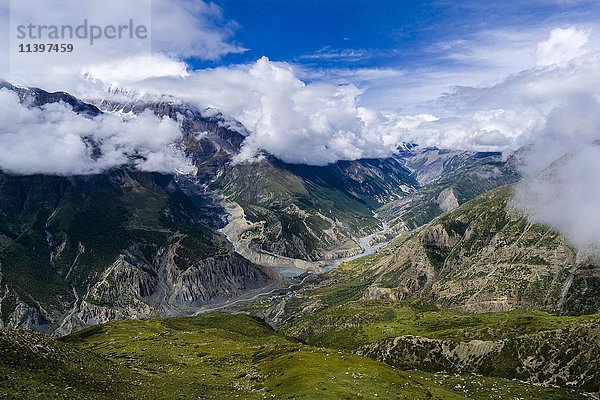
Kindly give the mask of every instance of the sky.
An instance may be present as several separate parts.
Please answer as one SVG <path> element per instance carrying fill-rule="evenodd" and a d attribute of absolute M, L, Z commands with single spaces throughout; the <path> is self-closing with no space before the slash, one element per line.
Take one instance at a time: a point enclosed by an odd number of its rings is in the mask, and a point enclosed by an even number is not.
<path fill-rule="evenodd" d="M 517 189 L 519 207 L 530 212 L 532 220 L 555 226 L 581 247 L 597 246 L 600 236 L 600 193 L 597 179 L 600 169 L 600 0 L 449 1 L 233 0 L 86 0 L 0 0 L 0 26 L 9 40 L 0 41 L 0 76 L 16 84 L 42 87 L 51 91 L 63 90 L 89 101 L 110 98 L 123 102 L 172 97 L 206 110 L 218 109 L 227 119 L 241 122 L 247 139 L 233 162 L 259 162 L 266 152 L 292 164 L 326 165 L 341 160 L 389 157 L 405 142 L 457 150 L 503 152 L 506 157 L 523 148 L 523 184 Z M 130 116 L 106 115 L 92 122 L 78 116 L 64 104 L 33 110 L 5 90 L 0 90 L 0 169 L 15 173 L 92 174 L 127 163 L 129 153 L 142 154 L 145 160 L 135 167 L 148 171 L 190 171 L 189 160 L 177 149 L 178 121 L 164 121 L 150 115 Z M 101 38 L 92 46 L 84 40 L 73 40 L 75 52 L 62 54 L 19 54 L 14 34 L 17 24 L 76 24 L 85 19 L 102 26 L 135 20 L 150 27 L 148 38 L 113 41 Z M 105 157 L 94 159 L 87 150 L 90 138 L 103 146 Z"/>
<path fill-rule="evenodd" d="M 416 1 L 392 0 L 361 1 L 353 0 L 175 0 L 87 1 L 84 8 L 77 0 L 12 0 L 0 0 L 0 19 L 5 30 L 19 21 L 49 24 L 55 21 L 74 23 L 84 18 L 109 23 L 128 17 L 151 24 L 151 38 L 139 49 L 123 43 L 100 42 L 94 46 L 76 46 L 77 59 L 68 61 L 80 70 L 98 69 L 102 61 L 130 57 L 135 54 L 154 55 L 156 59 L 141 66 L 118 69 L 122 76 L 112 78 L 114 84 L 123 85 L 123 78 L 142 71 L 142 75 L 129 79 L 154 77 L 168 70 L 170 75 L 185 75 L 185 69 L 192 71 L 252 64 L 265 55 L 272 62 L 280 62 L 293 67 L 295 75 L 305 83 L 328 82 L 336 84 L 352 84 L 363 90 L 358 99 L 361 106 L 408 114 L 444 112 L 444 107 L 435 109 L 431 101 L 459 86 L 476 87 L 487 86 L 500 82 L 508 76 L 537 66 L 536 47 L 555 28 L 574 28 L 588 35 L 587 51 L 599 50 L 600 0 L 453 1 L 443 0 Z M 14 78 L 24 84 L 42 83 L 53 89 L 61 86 L 51 81 L 47 66 L 52 57 L 48 55 L 36 62 L 28 55 L 21 64 L 16 64 L 14 50 L 11 54 L 5 53 L 0 68 L 10 58 L 14 70 L 31 72 Z M 32 79 L 31 66 L 42 68 L 42 79 Z M 168 63 L 158 55 L 186 63 L 184 67 Z M 56 57 L 57 69 L 64 69 L 63 55 Z M 59 15 L 57 4 L 64 5 L 65 15 Z M 0 51 L 9 41 L 0 41 Z M 64 85 L 65 77 L 57 80 Z"/>
<path fill-rule="evenodd" d="M 212 66 L 228 63 L 244 63 L 253 61 L 264 55 L 273 60 L 293 62 L 313 67 L 336 68 L 415 68 L 427 63 L 434 65 L 456 64 L 455 60 L 445 59 L 446 53 L 439 45 L 460 40 L 473 40 L 477 33 L 505 29 L 524 31 L 536 26 L 555 25 L 566 22 L 571 23 L 575 20 L 592 22 L 597 17 L 600 7 L 597 2 L 521 1 L 482 2 L 406 1 L 383 0 L 377 1 L 335 0 L 325 2 L 316 0 L 300 1 L 265 1 L 216 0 L 225 18 L 235 21 L 238 25 L 233 39 L 249 50 L 241 54 L 236 54 L 215 62 Z M 211 66 L 210 64 L 197 63 L 198 66 Z"/>
<path fill-rule="evenodd" d="M 255 1 L 217 0 L 216 4 L 222 9 L 224 19 L 236 23 L 232 41 L 248 50 L 242 53 L 230 54 L 218 60 L 189 60 L 193 69 L 252 62 L 265 55 L 272 60 L 295 64 L 306 82 L 323 79 L 339 83 L 351 82 L 368 89 L 362 97 L 362 104 L 388 110 L 423 110 L 423 103 L 456 85 L 480 85 L 498 82 L 507 75 L 535 66 L 535 44 L 545 39 L 551 29 L 576 25 L 581 29 L 591 29 L 600 20 L 600 1 L 543 0 L 509 1 L 398 1 L 390 0 L 368 1 L 346 0 L 321 1 L 317 0 L 295 1 L 259 0 Z"/>
<path fill-rule="evenodd" d="M 449 1 L 267 0 L 128 0 L 88 0 L 84 5 L 78 0 L 0 0 L 0 23 L 10 27 L 10 40 L 0 42 L 3 63 L 12 66 L 5 78 L 16 84 L 38 86 L 51 91 L 63 90 L 85 99 L 105 98 L 117 92 L 139 97 L 169 95 L 205 108 L 217 108 L 230 118 L 240 121 L 250 132 L 240 158 L 245 161 L 265 151 L 288 162 L 322 165 L 341 160 L 388 156 L 401 142 L 412 141 L 427 146 L 483 151 L 513 151 L 527 144 L 543 125 L 551 110 L 570 96 L 597 96 L 597 69 L 600 46 L 600 0 Z M 97 40 L 92 47 L 86 40 L 73 40 L 75 50 L 71 53 L 22 54 L 16 51 L 15 30 L 19 24 L 77 24 L 84 20 L 102 26 L 134 20 L 149 27 L 149 37 L 137 40 Z"/>

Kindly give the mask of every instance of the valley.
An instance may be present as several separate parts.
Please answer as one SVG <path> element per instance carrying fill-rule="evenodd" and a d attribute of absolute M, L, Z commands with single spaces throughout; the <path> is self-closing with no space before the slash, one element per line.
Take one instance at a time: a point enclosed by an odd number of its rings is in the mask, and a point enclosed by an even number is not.
<path fill-rule="evenodd" d="M 305 271 L 319 272 L 361 255 L 377 243 L 382 243 L 442 213 L 438 192 L 457 193 L 456 205 L 495 186 L 513 182 L 518 178 L 513 166 L 495 154 L 420 149 L 406 144 L 394 157 L 341 162 L 321 167 L 287 164 L 267 154 L 253 162 L 238 164 L 233 161 L 248 132 L 216 111 L 203 109 L 169 96 L 119 100 L 99 99 L 86 103 L 66 93 L 49 93 L 40 89 L 16 87 L 4 81 L 0 89 L 15 93 L 22 103 L 41 108 L 62 103 L 89 119 L 107 114 L 138 115 L 150 112 L 157 117 L 178 120 L 182 130 L 179 146 L 194 163 L 194 173 L 173 175 L 136 171 L 127 166 L 92 176 L 18 176 L 0 173 L 0 245 L 0 326 L 38 330 L 63 335 L 86 326 L 116 319 L 167 316 L 190 313 L 205 305 L 224 303 L 250 292 L 256 293 L 290 285 L 289 277 Z M 101 148 L 90 143 L 95 157 L 101 157 Z M 408 212 L 393 211 L 399 201 Z M 421 209 L 417 222 L 410 210 Z M 425 179 L 418 171 L 427 171 Z M 131 155 L 132 164 L 139 159 Z"/>
<path fill-rule="evenodd" d="M 108 113 L 139 115 L 146 113 L 179 121 L 183 136 L 177 145 L 193 163 L 193 173 L 142 172 L 129 165 L 97 174 L 77 176 L 18 175 L 0 172 L 0 348 L 1 394 L 8 398 L 246 398 L 523 399 L 563 399 L 598 398 L 600 333 L 600 269 L 596 255 L 578 250 L 556 230 L 533 222 L 512 202 L 515 185 L 520 179 L 517 155 L 505 158 L 499 153 L 455 151 L 404 144 L 390 158 L 341 161 L 325 166 L 290 165 L 267 153 L 248 163 L 235 162 L 248 131 L 213 110 L 203 110 L 170 96 L 130 101 L 94 100 L 87 104 L 69 95 L 2 84 L 33 108 L 60 102 L 91 118 Z"/>
<path fill-rule="evenodd" d="M 7 0 L 0 7 L 0 210 L 0 400 L 600 400 L 600 0 L 455 1 L 265 0 Z M 52 30 L 43 43 L 42 27 Z"/>

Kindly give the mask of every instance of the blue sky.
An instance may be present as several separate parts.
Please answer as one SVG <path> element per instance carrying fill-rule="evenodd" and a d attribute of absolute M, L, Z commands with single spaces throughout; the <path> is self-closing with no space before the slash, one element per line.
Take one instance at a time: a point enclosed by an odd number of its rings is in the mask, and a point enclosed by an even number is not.
<path fill-rule="evenodd" d="M 479 32 L 502 29 L 517 31 L 531 29 L 537 26 L 567 24 L 582 20 L 586 21 L 599 17 L 600 1 L 546 1 L 540 0 L 518 1 L 400 1 L 388 0 L 370 1 L 348 0 L 289 0 L 257 0 L 253 1 L 231 0 L 215 0 L 223 11 L 223 16 L 227 23 L 235 22 L 233 41 L 248 49 L 246 53 L 229 55 L 218 61 L 192 63 L 197 68 L 227 64 L 251 62 L 265 55 L 275 61 L 286 61 L 317 68 L 329 68 L 418 67 L 426 63 L 457 63 L 444 58 L 443 49 L 436 48 L 437 44 L 454 40 L 469 40 Z"/>
<path fill-rule="evenodd" d="M 592 31 L 600 18 L 600 1 L 570 0 L 484 1 L 467 0 L 458 2 L 449 0 L 420 1 L 296 0 L 260 0 L 252 1 L 230 0 L 214 0 L 222 10 L 223 19 L 220 23 L 228 26 L 232 33 L 231 42 L 248 50 L 239 54 L 230 54 L 213 61 L 188 60 L 193 70 L 227 65 L 250 63 L 265 55 L 271 60 L 293 64 L 304 81 L 324 80 L 339 83 L 353 83 L 366 90 L 361 99 L 363 104 L 381 109 L 417 110 L 427 100 L 437 97 L 454 86 L 476 86 L 493 84 L 512 74 L 535 66 L 535 45 L 546 39 L 553 28 L 574 26 Z"/>

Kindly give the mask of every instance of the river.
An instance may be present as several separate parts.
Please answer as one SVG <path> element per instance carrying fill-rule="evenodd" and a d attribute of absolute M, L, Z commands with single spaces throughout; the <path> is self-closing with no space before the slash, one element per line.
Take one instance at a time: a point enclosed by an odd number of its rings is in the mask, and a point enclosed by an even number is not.
<path fill-rule="evenodd" d="M 281 288 L 276 288 L 247 297 L 242 297 L 233 301 L 220 304 L 210 308 L 205 308 L 198 311 L 193 314 L 195 316 L 211 312 L 222 310 L 239 303 L 246 302 L 250 302 L 255 300 L 262 296 L 266 296 L 281 291 L 289 291 L 301 286 L 314 275 L 298 268 L 286 267 L 277 271 L 284 276 L 292 279 L 306 273 L 302 280 L 293 283 L 287 287 Z M 391 241 L 389 240 L 383 241 L 374 245 L 369 244 L 378 235 L 386 233 L 389 227 L 387 223 L 382 220 L 382 230 L 361 238 L 357 239 L 357 242 L 363 250 L 363 252 L 354 256 L 333 260 L 324 267 L 324 272 L 330 271 L 345 262 L 351 261 L 374 253 Z"/>

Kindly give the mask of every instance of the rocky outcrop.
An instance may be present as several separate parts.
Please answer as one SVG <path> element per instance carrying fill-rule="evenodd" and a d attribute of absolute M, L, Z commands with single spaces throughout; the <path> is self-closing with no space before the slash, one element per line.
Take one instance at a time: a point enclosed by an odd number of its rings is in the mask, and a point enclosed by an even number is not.
<path fill-rule="evenodd" d="M 256 236 L 251 233 L 262 225 L 262 223 L 252 223 L 246 219 L 244 210 L 237 203 L 231 202 L 226 202 L 226 210 L 229 216 L 227 225 L 221 231 L 228 239 L 233 244 L 236 251 L 249 260 L 259 265 L 268 266 L 276 268 L 298 268 L 306 271 L 317 272 L 322 271 L 324 264 L 317 262 L 312 262 L 278 255 L 259 250 L 253 249 L 251 245 Z"/>
<path fill-rule="evenodd" d="M 182 249 L 181 241 L 184 237 L 180 236 L 175 243 L 158 251 L 154 263 L 149 264 L 130 253 L 121 256 L 102 274 L 100 278 L 82 297 L 80 302 L 77 296 L 72 308 L 61 321 L 53 334 L 61 336 L 84 327 L 113 320 L 189 314 L 201 306 L 215 301 L 231 299 L 253 289 L 263 287 L 280 279 L 274 271 L 256 266 L 237 254 L 226 254 L 222 256 L 196 260 L 186 269 L 181 268 L 178 251 Z"/>
<path fill-rule="evenodd" d="M 511 187 L 505 187 L 484 195 L 474 201 L 464 205 L 399 240 L 390 255 L 382 258 L 375 268 L 376 279 L 363 296 L 368 299 L 390 299 L 427 298 L 440 305 L 451 309 L 475 312 L 504 311 L 520 308 L 543 308 L 572 314 L 597 312 L 600 308 L 598 297 L 600 269 L 591 262 L 578 261 L 577 251 L 559 234 L 545 227 L 529 223 L 525 216 L 510 207 Z"/>
<path fill-rule="evenodd" d="M 437 202 L 440 208 L 443 212 L 447 212 L 453 210 L 459 206 L 459 202 L 456 196 L 451 188 L 446 188 L 439 194 L 437 198 Z"/>
<path fill-rule="evenodd" d="M 164 302 L 160 305 L 164 308 L 170 305 L 177 307 L 195 307 L 219 300 L 225 300 L 233 298 L 251 290 L 263 287 L 275 280 L 279 279 L 273 271 L 252 264 L 242 257 L 236 254 L 232 254 L 219 258 L 211 258 L 200 261 L 183 272 L 172 262 L 168 262 L 165 266 L 165 274 L 168 287 Z"/>
<path fill-rule="evenodd" d="M 597 367 L 597 361 L 600 357 L 600 324 L 586 323 L 567 328 L 493 341 L 476 340 L 464 342 L 409 336 L 403 336 L 364 346 L 358 353 L 387 363 L 401 369 L 416 369 L 434 372 L 462 373 L 473 373 L 510 379 L 517 379 L 536 384 L 570 387 L 589 392 L 598 392 L 600 388 L 600 371 Z"/>
<path fill-rule="evenodd" d="M 31 328 L 40 331 L 45 332 L 49 331 L 49 324 L 54 318 L 39 304 L 29 304 L 19 298 L 20 297 L 6 288 L 6 291 L 0 299 L 0 312 L 7 311 L 4 320 L 0 320 L 0 328 Z M 60 317 L 55 313 L 54 317 Z"/>

